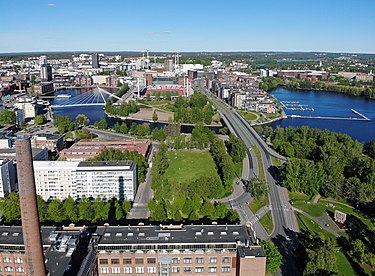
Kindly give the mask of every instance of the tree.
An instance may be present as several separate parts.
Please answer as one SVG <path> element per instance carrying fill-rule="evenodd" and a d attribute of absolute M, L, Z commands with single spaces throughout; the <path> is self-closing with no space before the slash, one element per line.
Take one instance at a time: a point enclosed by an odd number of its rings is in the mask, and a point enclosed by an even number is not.
<path fill-rule="evenodd" d="M 96 121 L 94 124 L 94 126 L 98 128 L 98 129 L 102 129 L 103 130 L 108 128 L 108 125 L 105 119 L 104 118 L 99 121 Z"/>
<path fill-rule="evenodd" d="M 35 124 L 40 125 L 44 124 L 45 122 L 45 116 L 42 114 L 38 115 L 34 118 L 34 120 Z"/>
<path fill-rule="evenodd" d="M 125 134 L 129 132 L 127 131 L 129 131 L 127 126 L 125 122 L 123 122 L 120 127 L 119 132 L 120 133 Z"/>
<path fill-rule="evenodd" d="M 353 241 L 352 246 L 351 254 L 361 263 L 363 263 L 365 259 L 366 251 L 366 249 L 364 244 L 361 239 L 357 239 Z"/>
<path fill-rule="evenodd" d="M 258 200 L 267 194 L 267 187 L 265 181 L 261 179 L 253 177 L 254 178 L 251 178 L 247 187 L 247 190 L 250 194 L 251 192 L 252 197 Z"/>
<path fill-rule="evenodd" d="M 4 108 L 0 113 L 0 123 L 3 124 L 10 125 L 14 125 L 16 122 L 16 116 L 15 112 L 11 111 L 8 109 Z"/>
<path fill-rule="evenodd" d="M 46 203 L 45 202 L 41 196 L 39 195 L 37 195 L 37 201 L 38 213 L 40 222 L 43 222 L 45 219 L 45 213 L 44 211 Z"/>
<path fill-rule="evenodd" d="M 231 156 L 234 163 L 237 163 L 242 162 L 246 155 L 246 150 L 247 150 L 246 146 L 242 140 L 241 138 L 237 137 L 232 134 L 230 134 L 228 143 L 229 145 L 229 150 L 230 156 Z"/>
<path fill-rule="evenodd" d="M 152 119 L 154 122 L 158 121 L 158 116 L 156 112 L 156 110 L 154 110 L 153 114 Z"/>
<path fill-rule="evenodd" d="M 86 115 L 82 114 L 78 114 L 75 120 L 76 125 L 79 127 L 83 127 L 88 125 L 90 121 Z"/>
<path fill-rule="evenodd" d="M 375 159 L 375 139 L 365 144 L 364 148 L 364 152 L 370 156 L 371 158 Z"/>
<path fill-rule="evenodd" d="M 2 212 L 3 219 L 5 222 L 9 222 L 19 220 L 21 216 L 20 209 L 20 204 L 19 197 L 18 193 L 14 192 L 13 192 L 8 195 L 0 200 L 0 209 Z"/>
<path fill-rule="evenodd" d="M 261 245 L 264 251 L 267 258 L 266 263 L 266 270 L 267 274 L 273 274 L 279 271 L 280 265 L 281 267 L 283 257 L 273 242 L 271 242 L 264 240 L 265 241 L 261 241 Z"/>
<path fill-rule="evenodd" d="M 129 201 L 124 200 L 122 203 L 122 207 L 125 214 L 125 216 L 130 212 L 131 208 L 131 202 Z"/>
<path fill-rule="evenodd" d="M 93 212 L 90 200 L 85 196 L 83 196 L 80 200 L 78 205 L 79 215 L 79 219 L 81 220 L 88 221 L 92 221 L 93 219 Z"/>
<path fill-rule="evenodd" d="M 116 200 L 115 203 L 115 215 L 116 221 L 119 221 L 123 219 L 124 218 L 124 214 L 123 209 L 121 204 Z"/>
<path fill-rule="evenodd" d="M 63 220 L 62 209 L 61 201 L 58 199 L 52 199 L 49 204 L 47 210 L 47 219 L 56 222 L 60 222 Z"/>
<path fill-rule="evenodd" d="M 78 219 L 77 209 L 75 204 L 75 200 L 69 195 L 65 200 L 62 207 L 64 216 L 65 219 L 74 222 L 76 222 Z"/>

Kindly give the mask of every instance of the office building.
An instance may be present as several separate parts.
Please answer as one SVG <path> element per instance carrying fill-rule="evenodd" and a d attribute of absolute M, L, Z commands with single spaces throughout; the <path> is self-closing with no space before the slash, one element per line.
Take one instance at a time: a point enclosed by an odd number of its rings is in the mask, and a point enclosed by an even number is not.
<path fill-rule="evenodd" d="M 31 143 L 33 148 L 44 148 L 44 147 L 51 151 L 61 151 L 65 146 L 66 141 L 65 140 L 65 135 L 63 134 L 35 134 L 37 135 L 33 135 L 31 139 Z"/>
<path fill-rule="evenodd" d="M 164 62 L 164 67 L 165 71 L 172 72 L 174 71 L 174 66 L 173 59 L 165 59 Z"/>
<path fill-rule="evenodd" d="M 97 53 L 93 53 L 92 56 L 92 67 L 94 68 L 98 68 L 100 67 L 99 60 L 99 54 Z"/>
<path fill-rule="evenodd" d="M 27 271 L 27 275 L 34 276 L 41 276 L 46 274 L 42 243 L 37 203 L 37 198 L 35 186 L 30 138 L 28 137 L 17 137 L 16 141 L 17 169 L 18 183 L 19 187 L 20 203 L 22 226 L 22 231 L 25 254 L 25 258 Z M 10 269 L 3 268 L 5 271 Z"/>
<path fill-rule="evenodd" d="M 14 107 L 18 109 L 23 111 L 23 118 L 26 119 L 34 119 L 37 114 L 36 104 L 34 101 L 20 100 L 22 99 L 21 97 L 19 101 L 14 104 Z"/>
<path fill-rule="evenodd" d="M 40 75 L 41 81 L 45 82 L 49 82 L 52 81 L 52 67 L 50 65 L 46 64 L 42 65 L 41 66 L 40 71 Z"/>
<path fill-rule="evenodd" d="M 4 197 L 10 193 L 17 190 L 16 181 L 16 170 L 14 165 L 13 160 L 1 160 L 0 163 L 0 198 Z"/>
<path fill-rule="evenodd" d="M 70 196 L 75 199 L 83 196 L 96 198 L 98 196 L 104 199 L 110 199 L 114 197 L 120 200 L 134 200 L 137 188 L 137 167 L 135 163 L 131 161 L 112 161 L 104 162 L 100 161 L 94 162 L 66 161 L 34 161 L 34 167 L 35 181 L 37 194 L 43 197 L 44 200 L 55 198 L 63 200 Z"/>
<path fill-rule="evenodd" d="M 46 148 L 32 148 L 32 155 L 33 161 L 44 161 L 48 160 L 48 149 Z M 0 160 L 8 160 L 6 159 L 12 160 L 16 162 L 17 161 L 16 150 L 14 147 L 12 148 L 1 148 L 0 151 Z"/>

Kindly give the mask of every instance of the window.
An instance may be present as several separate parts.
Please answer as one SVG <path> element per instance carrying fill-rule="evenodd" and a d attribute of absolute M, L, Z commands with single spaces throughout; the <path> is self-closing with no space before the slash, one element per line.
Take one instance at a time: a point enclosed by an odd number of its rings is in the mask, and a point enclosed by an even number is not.
<path fill-rule="evenodd" d="M 143 264 L 144 263 L 144 259 L 142 258 L 136 258 L 135 260 L 135 264 Z"/>
<path fill-rule="evenodd" d="M 124 274 L 132 274 L 132 267 L 124 267 Z"/>
<path fill-rule="evenodd" d="M 120 273 L 120 268 L 118 267 L 112 267 L 111 271 L 113 275 L 114 274 L 120 274 L 121 272 Z"/>
<path fill-rule="evenodd" d="M 22 258 L 17 257 L 13 260 L 15 260 L 15 263 L 23 263 L 23 262 Z"/>
<path fill-rule="evenodd" d="M 222 263 L 231 263 L 231 257 L 223 257 L 222 259 Z"/>
<path fill-rule="evenodd" d="M 115 264 L 120 264 L 120 260 L 118 259 L 111 259 L 111 263 L 112 265 Z"/>
<path fill-rule="evenodd" d="M 215 267 L 208 267 L 208 272 L 211 273 L 216 273 L 217 272 L 217 268 Z"/>
<path fill-rule="evenodd" d="M 171 263 L 174 264 L 179 264 L 180 262 L 180 258 L 179 257 L 175 257 L 174 259 L 173 257 Z"/>
<path fill-rule="evenodd" d="M 210 257 L 209 259 L 209 263 L 217 263 L 217 258 L 215 257 Z"/>
<path fill-rule="evenodd" d="M 100 259 L 99 262 L 101 264 L 108 264 L 108 259 Z"/>
<path fill-rule="evenodd" d="M 204 258 L 202 257 L 197 257 L 196 259 L 196 263 L 201 263 L 199 264 L 204 263 Z"/>
<path fill-rule="evenodd" d="M 13 272 L 13 267 L 7 266 L 6 266 L 4 270 L 4 271 L 9 272 Z"/>
<path fill-rule="evenodd" d="M 172 273 L 180 273 L 180 267 L 172 267 Z"/>
<path fill-rule="evenodd" d="M 4 263 L 10 263 L 11 261 L 12 260 L 8 257 L 4 257 L 3 260 Z"/>
<path fill-rule="evenodd" d="M 123 264 L 132 264 L 132 259 L 130 258 L 124 258 L 123 260 Z"/>
<path fill-rule="evenodd" d="M 109 272 L 109 268 L 107 267 L 104 267 L 100 268 L 100 273 L 104 274 L 108 274 Z"/>
<path fill-rule="evenodd" d="M 227 267 L 222 267 L 222 272 L 230 272 L 230 267 L 226 266 Z"/>
<path fill-rule="evenodd" d="M 184 273 L 191 273 L 192 271 L 192 267 L 184 267 Z"/>
<path fill-rule="evenodd" d="M 155 264 L 156 262 L 156 258 L 147 258 L 147 264 Z"/>
<path fill-rule="evenodd" d="M 196 267 L 195 269 L 195 273 L 203 273 L 204 271 L 204 267 Z"/>
<path fill-rule="evenodd" d="M 156 272 L 156 267 L 148 267 L 148 273 L 151 274 L 155 274 Z"/>
<path fill-rule="evenodd" d="M 136 267 L 136 272 L 134 273 L 139 274 L 143 274 L 144 272 L 144 267 Z"/>
<path fill-rule="evenodd" d="M 24 272 L 24 268 L 20 266 L 16 267 L 16 272 Z"/>
<path fill-rule="evenodd" d="M 192 258 L 184 258 L 183 262 L 186 264 L 191 264 L 192 262 Z"/>

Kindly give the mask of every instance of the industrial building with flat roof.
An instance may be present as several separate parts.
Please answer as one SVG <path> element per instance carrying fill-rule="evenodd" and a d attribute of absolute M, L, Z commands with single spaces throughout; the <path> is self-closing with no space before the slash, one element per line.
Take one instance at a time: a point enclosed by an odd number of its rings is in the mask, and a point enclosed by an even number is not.
<path fill-rule="evenodd" d="M 197 275 L 252 276 L 265 275 L 266 258 L 263 250 L 253 235 L 251 229 L 241 225 L 156 225 L 118 226 L 77 227 L 73 225 L 64 228 L 50 227 L 41 227 L 41 233 L 47 271 L 52 275 L 96 275 L 103 276 L 116 275 L 160 275 L 164 276 L 188 274 Z M 27 273 L 25 263 L 22 234 L 22 228 L 17 226 L 10 227 L 0 226 L 0 254 L 2 271 L 7 271 L 7 275 L 18 275 Z"/>
<path fill-rule="evenodd" d="M 75 160 L 85 160 L 96 156 L 105 148 L 109 148 L 116 149 L 124 151 L 126 150 L 131 151 L 136 151 L 146 157 L 148 156 L 150 149 L 150 142 L 147 140 L 135 140 L 120 140 L 110 141 L 102 140 L 84 141 L 80 141 L 71 146 L 70 148 L 62 150 L 60 153 L 60 158 L 70 161 Z"/>

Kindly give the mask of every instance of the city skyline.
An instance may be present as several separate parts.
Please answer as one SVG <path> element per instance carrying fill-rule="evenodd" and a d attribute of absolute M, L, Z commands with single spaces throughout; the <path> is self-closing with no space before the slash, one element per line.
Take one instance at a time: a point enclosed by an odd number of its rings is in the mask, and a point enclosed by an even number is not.
<path fill-rule="evenodd" d="M 141 51 L 146 50 L 164 52 L 201 52 L 266 51 L 375 53 L 375 38 L 372 34 L 375 24 L 375 18 L 371 15 L 375 8 L 375 2 L 366 0 L 360 1 L 315 1 L 314 5 L 293 0 L 281 2 L 271 0 L 264 3 L 249 1 L 236 1 L 230 6 L 223 1 L 205 2 L 192 1 L 189 5 L 171 1 L 148 1 L 140 3 L 121 3 L 111 0 L 104 3 L 97 1 L 40 1 L 33 0 L 29 1 L 19 0 L 0 3 L 1 10 L 16 10 L 17 13 L 4 13 L 1 34 L 0 53 L 25 52 L 85 51 Z M 360 7 L 361 13 L 355 13 Z"/>

